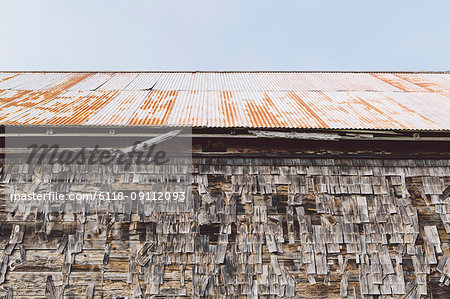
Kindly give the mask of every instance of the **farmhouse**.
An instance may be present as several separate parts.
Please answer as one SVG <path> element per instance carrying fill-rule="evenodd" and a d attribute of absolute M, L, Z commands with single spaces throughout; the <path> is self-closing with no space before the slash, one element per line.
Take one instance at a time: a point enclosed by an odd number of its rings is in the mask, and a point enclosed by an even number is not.
<path fill-rule="evenodd" d="M 450 73 L 340 72 L 2 72 L 0 76 L 0 112 L 2 143 L 0 230 L 0 284 L 4 298 L 173 298 L 446 298 L 450 292 Z M 56 144 L 65 149 L 105 147 L 127 149 L 156 146 L 169 156 L 162 165 L 136 163 L 127 168 L 113 163 L 63 163 L 47 160 L 35 164 L 26 162 L 31 144 Z M 11 192 L 20 194 L 102 194 L 116 201 L 38 200 L 31 204 L 9 200 Z M 157 195 L 160 190 L 165 200 L 138 200 Z M 179 185 L 187 190 L 186 199 L 181 200 Z"/>

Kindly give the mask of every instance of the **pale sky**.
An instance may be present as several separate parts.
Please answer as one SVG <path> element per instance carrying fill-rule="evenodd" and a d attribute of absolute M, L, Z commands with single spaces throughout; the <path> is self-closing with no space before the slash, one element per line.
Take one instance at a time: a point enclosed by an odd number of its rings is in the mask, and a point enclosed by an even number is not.
<path fill-rule="evenodd" d="M 290 1 L 276 0 L 157 0 L 138 1 L 100 0 L 42 0 L 38 1 L 0 0 L 0 70 L 222 70 L 363 70 L 441 71 L 450 70 L 450 1 L 380 0 L 373 1 L 349 0 L 294 0 Z"/>

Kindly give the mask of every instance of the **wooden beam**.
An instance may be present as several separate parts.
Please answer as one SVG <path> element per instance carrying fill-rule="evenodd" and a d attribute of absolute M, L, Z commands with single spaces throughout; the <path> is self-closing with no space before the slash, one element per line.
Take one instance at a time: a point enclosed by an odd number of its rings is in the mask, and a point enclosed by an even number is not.
<path fill-rule="evenodd" d="M 328 133 L 311 133 L 289 132 L 267 131 L 249 131 L 249 133 L 254 135 L 258 137 L 267 138 L 279 138 L 292 139 L 315 140 L 321 140 L 336 141 L 342 138 L 338 134 Z"/>

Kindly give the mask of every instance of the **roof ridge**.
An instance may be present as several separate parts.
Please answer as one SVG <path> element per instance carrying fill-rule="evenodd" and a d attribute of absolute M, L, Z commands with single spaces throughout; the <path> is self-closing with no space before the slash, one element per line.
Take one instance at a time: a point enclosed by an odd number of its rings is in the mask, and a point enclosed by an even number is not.
<path fill-rule="evenodd" d="M 65 70 L 57 70 L 59 71 L 51 70 L 0 70 L 0 73 L 354 73 L 358 74 L 363 73 L 394 73 L 417 74 L 450 74 L 450 70 L 446 71 L 375 71 L 325 71 L 291 70 L 287 71 L 279 70 L 234 70 L 230 71 L 218 70 L 151 70 L 142 71 L 136 70 L 123 70 L 117 71 L 109 70 L 111 71 L 100 70 L 86 70 L 82 71 L 78 70 L 77 71 Z"/>

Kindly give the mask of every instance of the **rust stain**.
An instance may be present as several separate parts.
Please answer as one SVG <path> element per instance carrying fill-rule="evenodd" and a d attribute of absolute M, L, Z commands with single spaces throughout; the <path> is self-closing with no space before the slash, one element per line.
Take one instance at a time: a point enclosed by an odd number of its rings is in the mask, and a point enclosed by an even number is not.
<path fill-rule="evenodd" d="M 277 114 L 270 114 L 270 116 L 272 116 L 273 120 L 272 121 L 274 125 L 275 123 L 277 127 L 282 127 L 286 126 L 286 122 L 283 121 L 281 116 L 278 110 L 277 109 L 275 104 L 266 92 L 265 91 L 263 99 L 264 105 L 268 109 L 272 109 Z"/>
<path fill-rule="evenodd" d="M 28 94 L 26 98 L 16 101 L 11 101 L 5 105 L 0 108 L 0 121 L 4 121 L 15 116 L 23 114 L 27 115 L 26 110 L 34 107 L 38 107 L 46 103 L 64 92 L 68 88 L 69 88 L 85 78 L 91 74 L 77 74 L 74 76 L 69 78 L 65 81 L 57 86 L 49 90 L 41 91 L 35 91 Z M 18 120 L 11 123 L 12 124 L 19 124 L 20 122 Z M 14 115 L 10 113 L 14 111 Z M 6 124 L 10 124 L 7 120 Z"/>
<path fill-rule="evenodd" d="M 286 121 L 288 125 L 299 127 L 308 127 L 317 126 L 318 122 L 315 122 L 313 117 L 306 108 L 302 105 L 288 93 L 284 93 L 280 98 L 283 103 L 283 114 Z"/>
<path fill-rule="evenodd" d="M 220 76 L 213 72 L 204 74 L 179 92 L 177 88 L 179 76 L 166 76 L 159 89 L 148 91 L 144 96 L 115 99 L 119 92 L 111 93 L 83 89 L 85 84 L 75 85 L 99 73 L 87 73 L 67 73 L 56 86 L 43 90 L 0 90 L 0 121 L 5 124 L 69 124 L 76 125 L 91 124 L 95 125 L 120 124 L 152 126 L 176 125 L 237 127 L 334 128 L 429 129 L 441 129 L 445 111 L 441 114 L 427 102 L 422 105 L 412 106 L 403 95 L 424 92 L 437 104 L 444 99 L 440 95 L 450 96 L 446 77 L 433 74 L 373 73 L 366 73 L 362 76 L 335 73 L 331 76 L 317 76 L 321 73 L 301 73 L 288 76 L 284 73 L 260 73 L 254 78 L 254 74 L 243 73 L 238 75 Z M 394 91 L 373 102 L 374 91 L 382 82 L 384 87 Z M 340 88 L 343 82 L 356 89 L 356 94 L 346 93 Z M 1 80 L 5 81 L 23 74 L 18 73 Z M 75 91 L 72 86 L 80 86 L 80 94 Z M 311 91 L 311 84 L 318 87 Z M 312 81 L 309 85 L 301 80 Z M 394 106 L 390 109 L 389 100 Z M 351 83 L 349 78 L 356 81 Z"/>
<path fill-rule="evenodd" d="M 111 91 L 107 92 L 101 91 L 97 91 L 77 101 L 72 105 L 58 113 L 57 115 L 48 120 L 45 124 L 54 125 L 68 125 L 73 124 L 80 125 L 84 124 L 87 120 L 99 110 L 112 100 L 120 91 Z"/>
<path fill-rule="evenodd" d="M 17 74 L 16 74 L 12 76 L 1 79 L 0 78 L 0 82 L 2 82 L 13 78 L 18 76 L 22 74 L 23 73 L 19 73 Z"/>
<path fill-rule="evenodd" d="M 170 90 L 168 91 L 153 91 L 149 93 L 147 97 L 144 101 L 141 106 L 133 115 L 128 124 L 135 125 L 162 125 L 166 124 L 178 95 L 178 91 L 174 90 Z M 141 115 L 144 114 L 144 117 Z"/>
<path fill-rule="evenodd" d="M 20 124 L 25 122 L 30 125 L 37 124 L 42 124 L 46 121 L 52 117 L 83 98 L 80 91 L 79 93 L 80 95 L 59 95 L 53 98 L 48 102 L 33 109 L 34 117 L 28 117 L 32 113 L 26 113 L 8 121 L 11 124 Z"/>
<path fill-rule="evenodd" d="M 6 90 L 2 90 L 0 93 L 0 105 L 1 105 L 12 102 L 19 99 L 32 92 L 31 90 L 17 90 L 12 91 Z M 13 93 L 13 95 L 8 95 L 8 93 Z"/>
<path fill-rule="evenodd" d="M 408 82 L 423 88 L 429 91 L 434 92 L 441 92 L 442 90 L 438 85 L 430 81 L 426 82 L 425 82 L 418 80 L 411 75 L 394 74 L 395 76 L 400 78 Z"/>
<path fill-rule="evenodd" d="M 127 124 L 133 113 L 140 106 L 136 105 L 139 104 L 145 99 L 149 92 L 147 91 L 133 91 L 131 94 L 127 91 L 121 91 L 117 97 L 115 98 L 108 104 L 89 119 L 87 123 L 94 125 L 98 123 L 109 125 L 122 125 Z M 109 106 L 115 102 L 115 104 L 111 107 Z"/>
<path fill-rule="evenodd" d="M 283 127 L 282 123 L 277 119 L 276 115 L 270 112 L 270 110 L 275 110 L 275 106 L 273 102 L 270 98 L 266 92 L 262 99 L 263 103 L 261 104 L 256 103 L 253 99 L 244 99 L 247 104 L 248 110 L 247 108 L 247 113 L 249 117 L 249 120 L 252 125 L 256 127 Z"/>
<path fill-rule="evenodd" d="M 311 116 L 316 122 L 320 124 L 320 126 L 324 128 L 328 128 L 328 126 L 325 121 L 323 121 L 315 111 L 297 94 L 293 92 L 288 92 L 287 94 L 290 98 L 294 100 L 303 108 L 307 111 L 307 113 L 311 115 Z M 323 92 L 321 92 L 321 94 L 330 100 Z"/>
<path fill-rule="evenodd" d="M 400 122 L 399 122 L 383 112 L 383 111 L 372 105 L 365 100 L 358 96 L 354 97 L 370 111 L 375 111 L 381 116 L 385 118 L 391 122 L 393 124 L 395 124 L 399 126 L 404 129 L 407 129 L 407 126 L 406 126 Z M 382 128 L 382 123 L 377 123 L 375 119 L 369 118 L 364 116 L 366 115 L 362 114 L 361 113 L 361 118 L 365 120 L 366 122 L 371 124 L 378 128 Z"/>
<path fill-rule="evenodd" d="M 370 73 L 370 75 L 371 75 L 376 78 L 399 89 L 406 92 L 412 91 L 408 88 L 403 84 L 402 84 L 400 80 L 393 80 L 389 79 L 383 74 Z M 401 79 L 400 77 L 399 79 Z"/>
<path fill-rule="evenodd" d="M 134 113 L 132 117 L 130 119 L 128 123 L 131 125 L 141 125 L 142 119 L 140 119 L 138 118 L 139 112 L 145 109 L 148 109 L 152 102 L 150 99 L 152 98 L 153 94 L 160 92 L 158 91 L 151 91 L 141 105 Z"/>
<path fill-rule="evenodd" d="M 162 91 L 153 91 L 155 92 L 150 92 L 146 100 L 145 100 L 143 104 L 137 112 L 143 111 L 141 112 L 144 113 L 143 118 L 139 117 L 138 116 L 138 115 L 132 117 L 131 121 L 130 119 L 130 124 L 135 125 L 144 125 L 144 123 L 151 123 L 151 119 L 148 119 L 154 114 L 150 112 L 153 111 L 163 93 Z"/>
<path fill-rule="evenodd" d="M 162 125 L 166 124 L 175 103 L 175 101 L 178 95 L 178 91 L 174 91 L 176 90 L 170 92 L 172 93 L 168 96 L 172 97 L 166 102 L 164 106 L 164 110 L 165 112 L 163 117 L 161 120 L 160 125 Z"/>
<path fill-rule="evenodd" d="M 157 113 L 159 114 L 163 113 L 163 116 L 160 118 L 155 117 L 148 122 L 147 124 L 154 125 L 163 125 L 167 123 L 167 120 L 171 112 L 178 94 L 178 91 L 172 90 L 171 90 L 162 95 L 155 104 L 157 104 L 153 112 L 153 116 Z M 146 123 L 143 124 L 146 125 Z"/>
<path fill-rule="evenodd" d="M 225 120 L 223 124 L 224 125 L 230 124 L 233 126 L 237 126 L 238 122 L 236 118 L 236 113 L 238 108 L 234 102 L 232 102 L 232 92 L 230 91 L 221 91 L 219 94 L 221 108 L 224 114 Z"/>
<path fill-rule="evenodd" d="M 394 99 L 385 95 L 382 95 L 386 98 L 394 102 L 399 106 L 405 110 L 416 115 L 417 115 L 428 122 L 430 122 L 438 126 L 440 126 L 440 125 L 429 118 L 428 118 L 421 114 L 416 111 L 413 110 L 403 105 Z"/>
<path fill-rule="evenodd" d="M 28 109 L 38 105 L 44 103 L 59 94 L 59 92 L 45 91 L 38 91 L 32 92 L 25 98 L 20 100 L 10 102 L 4 105 L 0 109 L 0 121 L 4 121 L 11 117 L 15 115 L 24 113 Z"/>
<path fill-rule="evenodd" d="M 65 90 L 72 87 L 73 86 L 83 80 L 92 75 L 94 75 L 91 73 L 84 73 L 80 74 L 72 74 L 71 76 L 67 77 L 65 81 L 59 84 L 52 87 L 51 89 L 54 90 Z"/>

